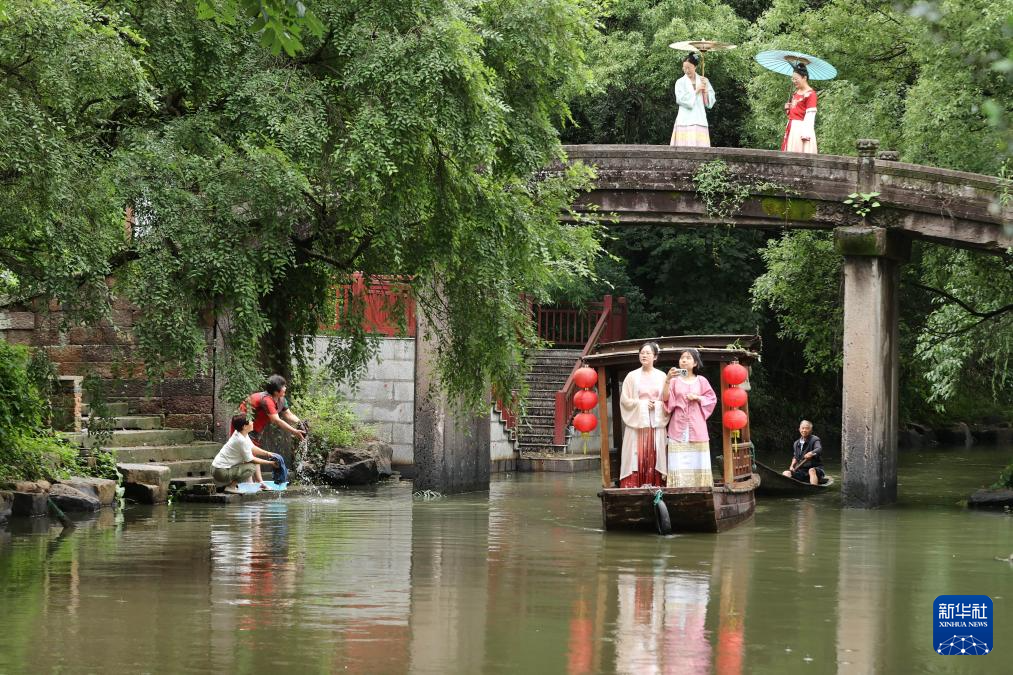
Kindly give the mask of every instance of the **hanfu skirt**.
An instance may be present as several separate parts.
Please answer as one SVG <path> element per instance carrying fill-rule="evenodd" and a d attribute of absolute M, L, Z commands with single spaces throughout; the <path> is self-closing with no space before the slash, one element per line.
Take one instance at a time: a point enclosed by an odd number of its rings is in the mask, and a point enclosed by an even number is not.
<path fill-rule="evenodd" d="M 673 129 L 670 146 L 695 147 L 710 147 L 709 127 L 701 125 L 680 125 L 676 124 Z"/>
<path fill-rule="evenodd" d="M 782 142 L 781 151 L 813 154 L 817 154 L 817 143 L 814 135 L 810 133 L 810 140 L 806 142 L 802 141 L 804 125 L 798 124 L 793 124 L 793 120 L 789 120 Z"/>
<path fill-rule="evenodd" d="M 681 441 L 669 439 L 667 450 L 668 473 L 667 478 L 667 487 L 713 487 L 713 476 L 711 467 L 709 443 L 705 441 L 695 442 L 688 441 L 688 428 Z"/>
<path fill-rule="evenodd" d="M 664 476 L 656 470 L 657 462 L 657 450 L 655 446 L 655 428 L 649 428 L 636 429 L 637 437 L 637 465 L 635 470 L 625 478 L 621 478 L 619 488 L 635 488 L 647 486 L 656 486 L 660 487 L 664 485 Z"/>

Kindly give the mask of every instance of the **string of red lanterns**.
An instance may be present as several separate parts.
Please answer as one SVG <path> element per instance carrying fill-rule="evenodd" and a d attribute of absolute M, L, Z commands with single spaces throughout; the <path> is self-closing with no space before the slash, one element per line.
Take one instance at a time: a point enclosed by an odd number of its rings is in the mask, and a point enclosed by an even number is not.
<path fill-rule="evenodd" d="M 583 453 L 587 453 L 587 434 L 597 427 L 598 421 L 595 415 L 590 412 L 598 403 L 598 395 L 592 388 L 597 384 L 598 374 L 594 369 L 585 366 L 576 370 L 574 374 L 574 383 L 582 389 L 574 393 L 573 400 L 574 408 L 579 411 L 573 420 L 573 427 L 583 434 Z"/>
<path fill-rule="evenodd" d="M 723 368 L 723 379 L 730 386 L 722 391 L 722 401 L 726 409 L 722 417 L 723 425 L 730 430 L 733 442 L 737 442 L 740 434 L 740 430 L 746 427 L 748 423 L 748 416 L 741 408 L 747 404 L 748 398 L 747 392 L 739 386 L 746 381 L 748 374 L 747 369 L 736 361 Z"/>

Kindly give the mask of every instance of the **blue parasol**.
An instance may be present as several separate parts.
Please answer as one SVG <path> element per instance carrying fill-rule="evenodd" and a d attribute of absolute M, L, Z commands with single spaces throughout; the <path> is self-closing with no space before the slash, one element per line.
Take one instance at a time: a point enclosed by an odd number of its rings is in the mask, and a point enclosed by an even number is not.
<path fill-rule="evenodd" d="M 798 52 L 778 50 L 769 50 L 758 53 L 754 58 L 758 63 L 768 69 L 778 73 L 791 76 L 793 70 L 793 66 L 800 63 L 806 66 L 810 80 L 831 80 L 837 76 L 837 69 L 826 61 L 817 57 Z"/>

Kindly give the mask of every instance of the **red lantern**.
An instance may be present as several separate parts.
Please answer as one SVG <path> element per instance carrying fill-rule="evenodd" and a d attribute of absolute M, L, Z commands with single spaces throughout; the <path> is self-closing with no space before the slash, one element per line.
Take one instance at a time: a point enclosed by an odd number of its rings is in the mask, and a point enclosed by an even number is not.
<path fill-rule="evenodd" d="M 581 390 L 576 392 L 573 399 L 575 409 L 587 411 L 594 409 L 598 402 L 598 396 L 594 391 L 588 390 Z"/>
<path fill-rule="evenodd" d="M 723 413 L 723 425 L 730 430 L 735 431 L 740 430 L 746 426 L 749 421 L 745 412 L 739 409 L 732 409 Z"/>
<path fill-rule="evenodd" d="M 723 373 L 725 382 L 732 385 L 739 385 L 746 381 L 748 374 L 747 368 L 737 363 L 732 363 L 724 368 Z"/>
<path fill-rule="evenodd" d="M 595 386 L 597 382 L 598 376 L 596 371 L 590 367 L 584 366 L 575 371 L 574 376 L 574 381 L 579 388 L 590 388 Z"/>
<path fill-rule="evenodd" d="M 732 387 L 725 389 L 722 393 L 722 400 L 725 406 L 729 408 L 737 408 L 745 406 L 748 399 L 746 391 L 738 387 Z"/>
<path fill-rule="evenodd" d="M 597 426 L 597 418 L 592 414 L 584 412 L 576 415 L 573 421 L 573 425 L 575 429 L 583 433 L 586 433 L 594 430 Z"/>

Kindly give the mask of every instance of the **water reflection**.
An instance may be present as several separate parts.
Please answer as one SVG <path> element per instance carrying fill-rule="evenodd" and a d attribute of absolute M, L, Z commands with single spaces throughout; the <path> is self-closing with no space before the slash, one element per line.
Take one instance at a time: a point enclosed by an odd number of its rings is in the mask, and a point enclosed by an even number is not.
<path fill-rule="evenodd" d="M 722 534 L 660 537 L 602 532 L 594 475 L 498 477 L 487 494 L 413 503 L 409 484 L 226 507 L 133 507 L 119 514 L 107 510 L 66 537 L 43 521 L 22 521 L 0 538 L 0 590 L 6 627 L 0 635 L 0 672 L 264 672 L 298 668 L 300 672 L 467 673 L 543 672 L 588 673 L 646 673 L 945 672 L 955 666 L 931 652 L 931 599 L 942 593 L 985 593 L 995 600 L 996 626 L 1013 623 L 1011 566 L 992 559 L 1013 552 L 1013 518 L 969 512 L 932 498 L 936 471 L 954 470 L 943 454 L 902 477 L 907 485 L 929 486 L 904 505 L 875 511 L 841 511 L 834 497 L 761 501 L 754 521 Z M 982 656 L 974 668 L 1002 673 L 1001 662 Z"/>
<path fill-rule="evenodd" d="M 711 648 L 705 626 L 709 596 L 710 577 L 692 572 L 655 570 L 651 575 L 625 571 L 618 576 L 618 610 L 616 666 L 619 672 L 661 673 L 705 673 L 710 671 Z"/>

